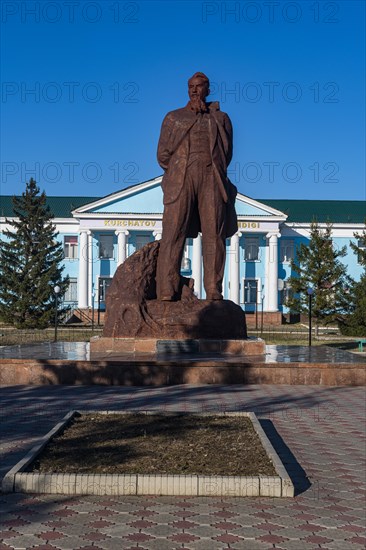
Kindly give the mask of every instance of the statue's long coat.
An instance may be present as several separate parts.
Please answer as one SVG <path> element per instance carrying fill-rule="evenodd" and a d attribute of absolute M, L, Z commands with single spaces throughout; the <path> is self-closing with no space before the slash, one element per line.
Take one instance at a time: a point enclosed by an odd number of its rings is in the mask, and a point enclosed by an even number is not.
<path fill-rule="evenodd" d="M 189 131 L 197 120 L 196 114 L 187 106 L 180 109 L 169 112 L 163 121 L 158 147 L 158 162 L 165 171 L 162 181 L 162 187 L 164 195 L 164 205 L 174 203 L 178 198 L 184 183 L 189 153 Z M 235 199 L 237 190 L 227 177 L 227 169 L 232 157 L 232 124 L 227 114 L 220 111 L 218 102 L 207 104 L 210 114 L 210 144 L 214 176 L 221 193 L 223 199 L 227 206 L 225 228 L 226 238 L 231 236 L 238 230 L 235 208 Z M 188 231 L 187 237 L 196 237 L 201 230 L 198 209 L 191 221 Z"/>

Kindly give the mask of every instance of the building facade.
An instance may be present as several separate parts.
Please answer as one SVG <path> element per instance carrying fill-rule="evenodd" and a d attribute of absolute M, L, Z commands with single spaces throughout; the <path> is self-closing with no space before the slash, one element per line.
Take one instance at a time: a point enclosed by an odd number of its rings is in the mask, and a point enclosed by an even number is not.
<path fill-rule="evenodd" d="M 284 302 L 289 289 L 288 280 L 291 275 L 291 260 L 295 258 L 298 245 L 309 241 L 310 223 L 315 218 L 321 226 L 330 220 L 334 226 L 332 236 L 335 246 L 347 246 L 347 255 L 343 260 L 348 268 L 348 273 L 357 280 L 361 275 L 362 267 L 349 245 L 350 241 L 356 242 L 355 232 L 361 233 L 365 227 L 366 201 L 256 200 L 238 193 L 236 201 L 236 209 L 238 220 L 238 232 L 227 240 L 227 256 L 224 279 L 224 297 L 237 303 L 246 311 L 249 324 L 254 324 L 259 313 L 265 315 L 265 324 L 280 324 L 288 312 Z M 54 222 L 64 249 L 65 274 L 70 276 L 70 285 L 64 301 L 73 308 L 84 309 L 104 309 L 106 291 L 117 268 L 125 259 L 147 243 L 161 238 L 162 228 L 163 196 L 160 177 L 100 198 L 94 197 L 48 197 L 47 201 L 55 217 Z M 182 275 L 195 279 L 195 291 L 199 298 L 204 298 L 201 238 L 199 234 L 196 239 L 187 239 L 182 264 Z M 0 197 L 0 235 L 7 226 L 6 220 L 12 217 L 11 197 Z"/>

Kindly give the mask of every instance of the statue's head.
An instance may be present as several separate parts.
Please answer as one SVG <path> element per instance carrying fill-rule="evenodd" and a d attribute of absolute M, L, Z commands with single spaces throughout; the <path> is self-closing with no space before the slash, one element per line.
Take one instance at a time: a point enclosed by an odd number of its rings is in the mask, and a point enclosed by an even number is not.
<path fill-rule="evenodd" d="M 205 98 L 209 95 L 210 91 L 209 86 L 209 79 L 204 73 L 200 72 L 196 72 L 188 81 L 188 92 L 191 102 L 205 102 Z"/>

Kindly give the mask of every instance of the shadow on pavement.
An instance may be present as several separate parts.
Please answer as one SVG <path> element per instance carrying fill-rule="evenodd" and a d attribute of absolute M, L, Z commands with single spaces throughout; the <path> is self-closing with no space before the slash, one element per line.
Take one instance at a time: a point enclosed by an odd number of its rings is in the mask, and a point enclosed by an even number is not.
<path fill-rule="evenodd" d="M 259 419 L 261 425 L 267 436 L 281 460 L 295 487 L 295 496 L 297 496 L 304 492 L 312 486 L 306 473 L 297 460 L 276 429 L 271 421 L 267 419 Z"/>

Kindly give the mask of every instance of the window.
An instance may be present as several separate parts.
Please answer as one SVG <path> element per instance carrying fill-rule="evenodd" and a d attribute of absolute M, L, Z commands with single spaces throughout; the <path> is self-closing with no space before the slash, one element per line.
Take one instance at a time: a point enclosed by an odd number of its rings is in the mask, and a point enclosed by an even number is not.
<path fill-rule="evenodd" d="M 259 259 L 259 238 L 254 237 L 256 238 L 245 238 L 245 240 L 244 257 L 245 261 L 255 261 Z"/>
<path fill-rule="evenodd" d="M 104 302 L 106 298 L 106 294 L 110 285 L 111 285 L 112 279 L 111 277 L 103 277 L 99 278 L 99 302 Z"/>
<path fill-rule="evenodd" d="M 77 258 L 78 254 L 78 237 L 76 236 L 64 236 L 64 257 L 68 259 L 73 259 Z"/>
<path fill-rule="evenodd" d="M 139 250 L 144 247 L 144 246 L 150 242 L 150 238 L 149 235 L 136 235 L 135 239 L 136 247 L 136 251 Z"/>
<path fill-rule="evenodd" d="M 102 259 L 109 259 L 114 257 L 114 249 L 113 242 L 114 238 L 113 235 L 100 235 L 99 240 L 99 257 Z"/>
<path fill-rule="evenodd" d="M 255 304 L 257 301 L 257 297 L 258 281 L 254 279 L 245 279 L 244 282 L 244 303 L 247 304 Z"/>
<path fill-rule="evenodd" d="M 69 281 L 69 285 L 65 294 L 64 299 L 65 302 L 77 302 L 77 279 L 75 278 L 70 278 Z"/>
<path fill-rule="evenodd" d="M 287 305 L 289 299 L 291 299 L 293 295 L 293 291 L 289 282 L 290 281 L 284 281 L 284 285 L 282 290 L 280 292 L 280 304 L 283 305 Z"/>
<path fill-rule="evenodd" d="M 294 259 L 294 240 L 285 239 L 280 241 L 280 256 L 281 260 L 279 260 L 283 263 L 287 263 Z"/>

